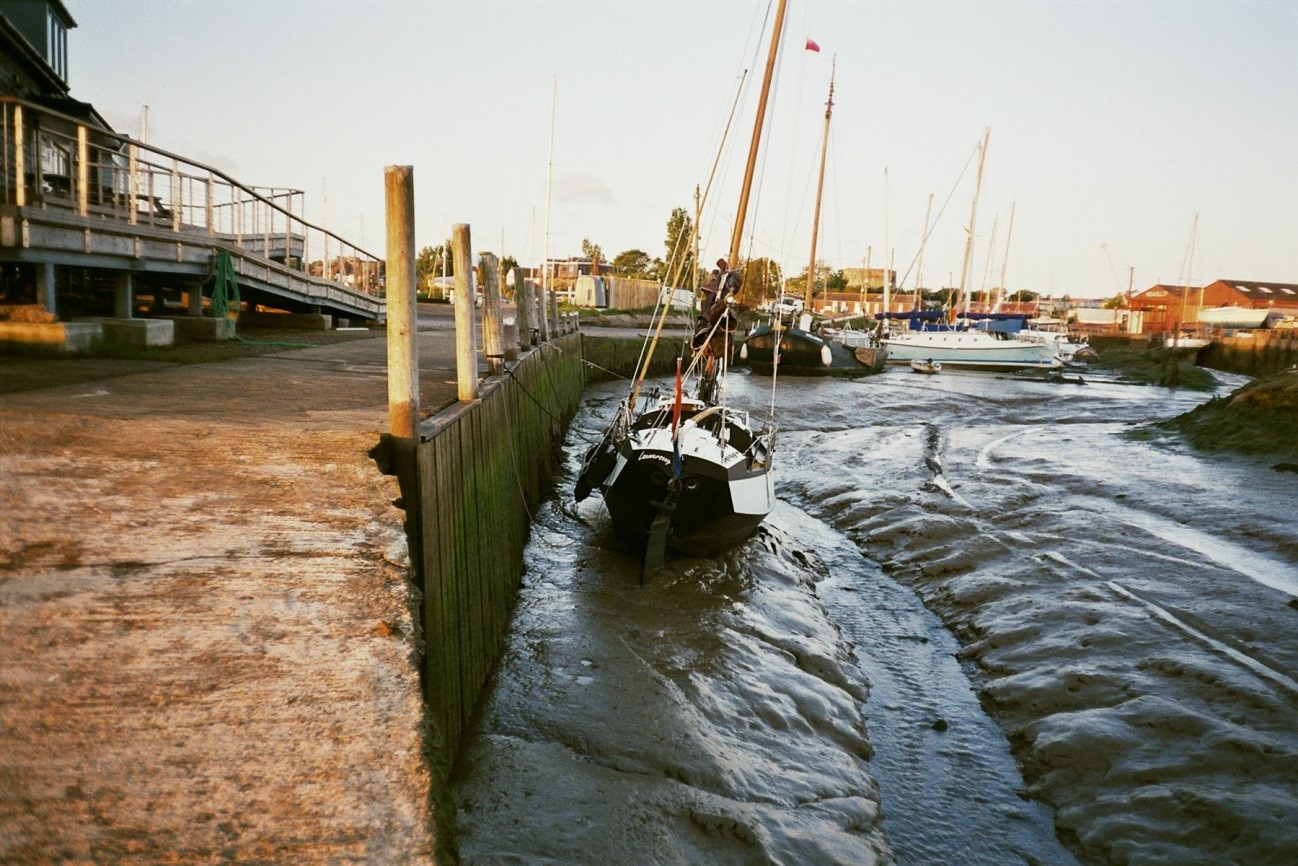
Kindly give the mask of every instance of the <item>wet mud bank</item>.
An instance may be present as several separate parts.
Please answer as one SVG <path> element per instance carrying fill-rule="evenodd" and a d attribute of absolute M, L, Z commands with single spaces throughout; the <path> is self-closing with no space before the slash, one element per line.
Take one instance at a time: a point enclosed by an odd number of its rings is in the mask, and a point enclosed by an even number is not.
<path fill-rule="evenodd" d="M 780 383 L 787 396 L 782 451 L 789 456 L 778 492 L 847 536 L 892 579 L 913 591 L 952 632 L 982 706 L 1003 729 L 1023 771 L 1025 795 L 1054 808 L 1058 835 L 1085 862 L 1294 862 L 1298 854 L 1298 637 L 1298 528 L 1276 515 L 1289 514 L 1298 491 L 1290 474 L 1272 472 L 1267 461 L 1194 452 L 1173 435 L 1144 440 L 1124 435 L 1130 427 L 1189 411 L 1203 396 L 1088 379 L 1086 388 L 952 375 L 921 383 L 890 374 L 870 383 L 840 383 L 832 392 L 816 385 Z"/>
<path fill-rule="evenodd" d="M 839 531 L 792 505 L 781 504 L 772 520 L 815 551 L 819 569 L 816 590 L 871 687 L 863 710 L 873 753 L 868 769 L 879 783 L 884 828 L 900 864 L 958 863 L 967 866 L 996 866 L 1013 863 L 1065 866 L 1077 860 L 1055 837 L 1052 809 L 1028 797 L 1023 779 L 1003 731 L 981 708 L 956 639 L 910 589 L 892 579 Z"/>
<path fill-rule="evenodd" d="M 773 525 L 730 554 L 710 560 L 673 560 L 649 586 L 638 585 L 639 562 L 617 545 L 598 499 L 575 505 L 567 494 L 582 441 L 593 437 L 620 389 L 597 391 L 569 433 L 571 459 L 559 479 L 561 494 L 541 508 L 526 554 L 527 571 L 503 656 L 454 784 L 463 862 L 810 863 L 872 864 L 894 862 L 880 820 L 878 790 L 867 769 L 871 750 L 861 712 L 869 687 L 815 592 L 817 554 Z"/>
<path fill-rule="evenodd" d="M 1209 370 L 1196 365 L 1196 354 L 1169 350 L 1160 345 L 1154 347 L 1145 339 L 1134 339 L 1107 337 L 1094 337 L 1091 342 L 1100 355 L 1091 365 L 1091 370 L 1122 383 L 1138 384 L 1212 392 L 1218 387 L 1218 381 Z"/>
<path fill-rule="evenodd" d="M 1204 366 L 1234 373 L 1258 377 L 1269 376 L 1298 364 L 1298 332 L 1291 329 L 1273 330 L 1240 331 L 1215 337 L 1213 342 L 1199 354 L 1197 361 Z"/>
<path fill-rule="evenodd" d="M 1211 395 L 1087 376 L 1084 387 L 965 374 L 918 377 L 891 370 L 868 381 L 781 380 L 775 393 L 783 425 L 775 470 L 781 503 L 756 537 L 724 558 L 671 561 L 662 576 L 640 589 L 636 561 L 617 546 L 597 498 L 575 506 L 566 490 L 584 443 L 594 441 L 622 388 L 592 387 L 569 432 L 568 462 L 533 527 L 518 606 L 453 783 L 464 862 L 624 862 L 726 862 L 926 863 L 1293 862 L 1298 855 L 1298 529 L 1285 519 L 1298 490 L 1265 460 L 1197 452 L 1175 434 L 1132 436 L 1131 431 L 1191 410 Z M 742 375 L 731 380 L 732 400 L 756 408 L 771 398 L 770 378 Z"/>

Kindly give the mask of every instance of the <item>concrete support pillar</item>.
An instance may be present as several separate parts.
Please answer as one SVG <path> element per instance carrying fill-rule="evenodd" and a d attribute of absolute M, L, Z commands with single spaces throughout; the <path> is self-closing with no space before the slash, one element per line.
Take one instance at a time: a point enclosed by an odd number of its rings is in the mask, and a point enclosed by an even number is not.
<path fill-rule="evenodd" d="M 116 275 L 114 282 L 115 294 L 114 313 L 115 317 L 128 319 L 132 317 L 134 303 L 133 298 L 133 274 L 128 271 Z"/>
<path fill-rule="evenodd" d="M 190 286 L 187 293 L 187 312 L 189 316 L 198 317 L 202 316 L 202 285 L 201 281 L 194 281 Z"/>
<path fill-rule="evenodd" d="M 47 312 L 57 316 L 57 300 L 55 278 L 55 265 L 50 262 L 44 262 L 37 266 L 36 282 L 37 294 L 37 301 Z"/>

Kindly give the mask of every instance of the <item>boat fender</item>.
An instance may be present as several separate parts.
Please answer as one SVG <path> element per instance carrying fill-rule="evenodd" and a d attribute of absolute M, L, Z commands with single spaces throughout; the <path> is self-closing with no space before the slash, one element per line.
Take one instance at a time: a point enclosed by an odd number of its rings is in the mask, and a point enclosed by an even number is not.
<path fill-rule="evenodd" d="M 822 345 L 820 355 L 823 366 L 828 367 L 832 366 L 833 360 L 832 352 L 828 344 Z"/>

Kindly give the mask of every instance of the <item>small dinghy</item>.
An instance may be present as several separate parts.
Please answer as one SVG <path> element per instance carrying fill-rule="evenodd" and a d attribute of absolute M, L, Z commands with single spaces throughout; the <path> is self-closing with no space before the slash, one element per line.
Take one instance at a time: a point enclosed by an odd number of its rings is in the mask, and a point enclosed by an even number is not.
<path fill-rule="evenodd" d="M 914 359 L 910 361 L 910 366 L 913 372 L 924 374 L 936 374 L 940 372 L 942 368 L 941 363 L 932 359 Z"/>

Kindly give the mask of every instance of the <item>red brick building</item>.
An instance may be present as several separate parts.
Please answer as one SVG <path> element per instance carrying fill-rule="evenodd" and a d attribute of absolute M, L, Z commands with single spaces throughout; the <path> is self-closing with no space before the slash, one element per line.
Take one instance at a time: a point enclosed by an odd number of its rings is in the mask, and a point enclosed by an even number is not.
<path fill-rule="evenodd" d="M 1198 322 L 1200 309 L 1227 306 L 1254 309 L 1275 309 L 1298 313 L 1298 284 L 1220 279 L 1205 286 L 1189 288 L 1188 297 L 1185 287 L 1157 284 L 1134 296 L 1130 305 L 1132 309 L 1144 311 L 1144 332 L 1159 333 L 1178 329 L 1183 321 L 1188 324 Z"/>
<path fill-rule="evenodd" d="M 1209 284 L 1203 288 L 1202 307 L 1236 306 L 1251 309 L 1274 309 L 1298 312 L 1298 284 L 1233 280 L 1222 279 Z"/>

